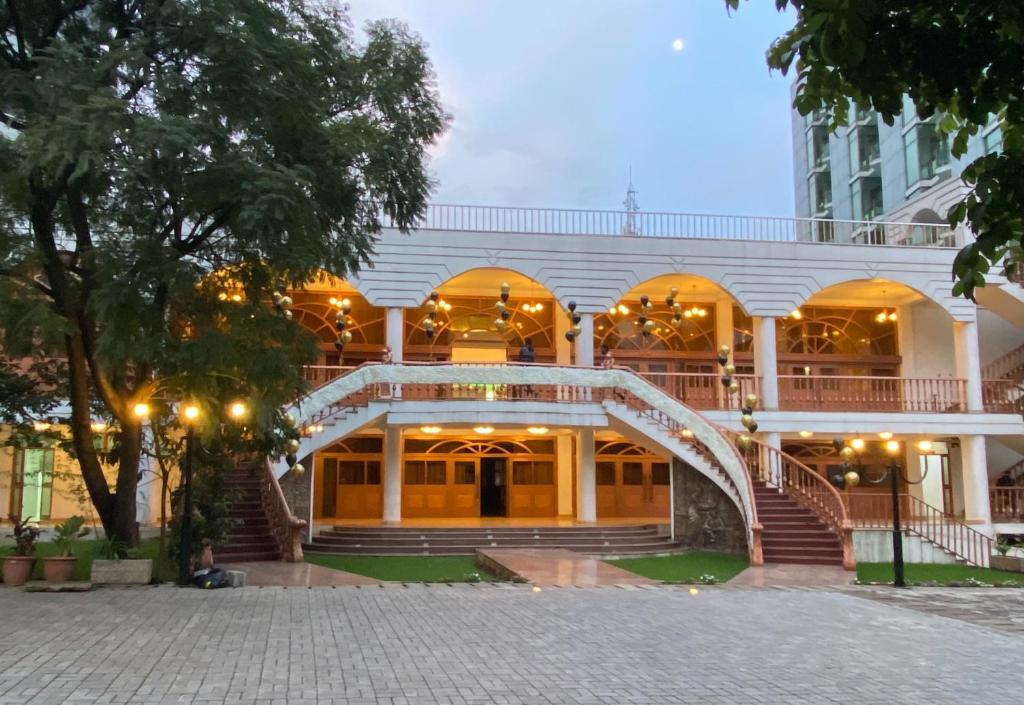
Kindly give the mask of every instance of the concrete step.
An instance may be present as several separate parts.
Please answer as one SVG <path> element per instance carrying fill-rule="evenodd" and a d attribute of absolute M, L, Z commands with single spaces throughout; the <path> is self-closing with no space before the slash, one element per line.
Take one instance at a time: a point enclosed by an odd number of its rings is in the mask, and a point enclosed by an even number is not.
<path fill-rule="evenodd" d="M 314 541 L 313 543 L 304 545 L 304 551 L 311 553 L 320 553 L 336 555 L 474 555 L 477 548 L 486 548 L 486 546 L 469 545 L 416 547 L 344 546 L 330 546 Z M 646 555 L 677 552 L 682 549 L 680 544 L 666 541 L 633 546 L 626 548 L 613 546 L 607 547 L 583 546 L 565 544 L 558 547 L 589 555 L 621 555 L 625 556 Z M 509 543 L 500 545 L 501 548 L 534 548 L 534 545 L 527 543 L 521 544 Z"/>

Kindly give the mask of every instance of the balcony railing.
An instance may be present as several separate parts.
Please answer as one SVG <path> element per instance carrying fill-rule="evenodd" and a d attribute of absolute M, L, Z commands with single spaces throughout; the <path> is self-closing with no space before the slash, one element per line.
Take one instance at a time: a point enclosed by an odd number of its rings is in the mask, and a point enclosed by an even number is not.
<path fill-rule="evenodd" d="M 876 228 L 880 235 L 867 244 L 897 246 L 925 246 L 956 247 L 955 232 L 943 225 L 908 223 L 889 223 L 825 219 L 656 212 L 639 212 L 432 204 L 414 227 L 421 229 L 516 234 L 581 235 L 622 235 L 626 233 L 646 237 L 738 240 L 743 241 L 857 243 L 855 235 L 866 227 Z M 389 218 L 383 216 L 382 223 L 386 228 L 395 226 Z"/>
<path fill-rule="evenodd" d="M 1006 379 L 982 380 L 982 397 L 985 410 L 994 413 L 1019 413 L 1024 411 L 1024 392 L 1015 381 Z"/>
<path fill-rule="evenodd" d="M 1024 523 L 1024 487 L 1000 487 L 996 486 L 990 488 L 990 503 L 992 519 L 994 522 L 1017 523 Z"/>
<path fill-rule="evenodd" d="M 941 378 L 902 378 L 896 377 L 779 375 L 778 380 L 780 407 L 790 410 L 877 411 L 940 413 L 953 413 L 966 411 L 965 381 L 961 379 Z"/>
<path fill-rule="evenodd" d="M 737 408 L 740 400 L 752 393 L 760 397 L 761 391 L 760 378 L 752 375 L 737 375 L 733 378 L 739 383 L 739 392 L 732 396 L 721 383 L 721 376 L 713 374 L 691 373 L 669 373 L 639 372 L 638 375 L 695 409 L 718 409 Z"/>

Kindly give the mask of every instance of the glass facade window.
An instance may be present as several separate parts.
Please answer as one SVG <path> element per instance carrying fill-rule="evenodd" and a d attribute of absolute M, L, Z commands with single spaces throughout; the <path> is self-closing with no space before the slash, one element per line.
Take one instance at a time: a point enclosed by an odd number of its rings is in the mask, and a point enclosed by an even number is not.
<path fill-rule="evenodd" d="M 808 165 L 811 170 L 821 167 L 827 168 L 829 164 L 830 154 L 829 134 L 826 126 L 815 126 L 807 132 L 807 141 Z"/>
<path fill-rule="evenodd" d="M 9 514 L 34 521 L 50 518 L 54 462 L 54 450 L 46 448 L 25 448 L 15 450 L 12 490 L 10 496 Z"/>
<path fill-rule="evenodd" d="M 829 171 L 813 175 L 811 182 L 811 198 L 814 213 L 819 214 L 825 213 L 830 214 L 832 205 L 832 198 L 831 175 Z"/>
<path fill-rule="evenodd" d="M 853 220 L 872 220 L 880 216 L 884 211 L 882 197 L 882 186 L 880 177 L 874 176 L 857 178 L 850 186 L 850 192 Z"/>
<path fill-rule="evenodd" d="M 907 180 L 907 189 L 912 188 L 921 181 L 931 180 L 948 171 L 950 156 L 948 136 L 938 131 L 934 121 L 930 120 L 916 125 L 904 134 L 904 151 Z"/>
<path fill-rule="evenodd" d="M 985 156 L 986 155 L 1002 152 L 1002 135 L 1001 130 L 997 128 L 984 135 L 983 139 Z"/>

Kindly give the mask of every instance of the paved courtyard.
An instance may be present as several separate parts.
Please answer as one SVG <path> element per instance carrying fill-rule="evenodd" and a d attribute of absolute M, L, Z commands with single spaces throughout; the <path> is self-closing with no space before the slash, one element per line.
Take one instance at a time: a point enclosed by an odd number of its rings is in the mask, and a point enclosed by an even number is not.
<path fill-rule="evenodd" d="M 1024 681 L 1020 665 L 1024 636 L 843 593 L 822 591 L 702 589 L 695 595 L 680 587 L 546 588 L 537 593 L 527 585 L 345 587 L 304 589 L 252 588 L 208 592 L 170 588 L 110 589 L 78 594 L 31 594 L 0 588 L 4 631 L 0 643 L 0 704 L 181 703 L 382 705 L 463 704 L 687 703 L 788 705 L 798 703 L 891 704 L 896 703 L 1019 705 Z"/>

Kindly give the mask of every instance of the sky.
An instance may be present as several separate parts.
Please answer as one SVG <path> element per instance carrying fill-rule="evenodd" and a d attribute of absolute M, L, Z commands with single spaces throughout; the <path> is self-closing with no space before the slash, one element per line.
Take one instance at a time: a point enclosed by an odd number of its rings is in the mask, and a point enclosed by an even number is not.
<path fill-rule="evenodd" d="M 621 209 L 631 168 L 641 210 L 786 216 L 794 213 L 789 91 L 791 78 L 768 72 L 764 54 L 773 39 L 793 25 L 793 15 L 777 13 L 771 0 L 749 0 L 730 16 L 722 0 L 353 0 L 348 7 L 357 28 L 370 19 L 393 18 L 403 21 L 427 43 L 443 105 L 453 118 L 448 132 L 431 151 L 430 171 L 437 183 L 433 203 L 602 209 Z"/>

